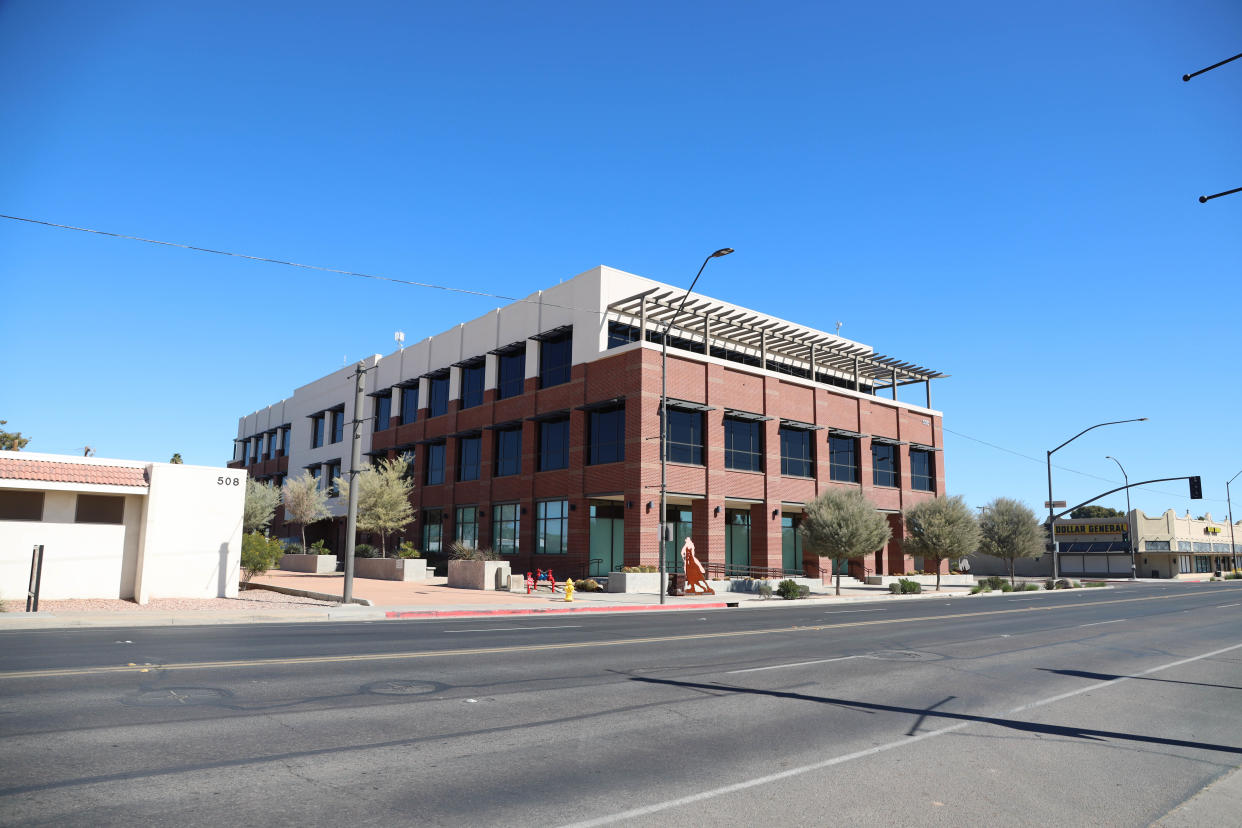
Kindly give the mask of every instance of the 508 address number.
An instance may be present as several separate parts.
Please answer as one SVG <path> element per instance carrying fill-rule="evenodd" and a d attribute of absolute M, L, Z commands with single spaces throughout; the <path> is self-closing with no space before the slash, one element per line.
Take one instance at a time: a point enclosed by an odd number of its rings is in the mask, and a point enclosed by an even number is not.
<path fill-rule="evenodd" d="M 229 486 L 240 486 L 240 478 L 236 477 L 229 477 L 219 476 L 217 480 L 218 485 Z"/>

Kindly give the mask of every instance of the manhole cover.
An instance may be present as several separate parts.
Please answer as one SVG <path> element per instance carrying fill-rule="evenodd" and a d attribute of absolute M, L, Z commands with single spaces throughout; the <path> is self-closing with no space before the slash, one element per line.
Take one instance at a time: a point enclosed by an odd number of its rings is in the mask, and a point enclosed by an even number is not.
<path fill-rule="evenodd" d="M 231 698 L 231 693 L 224 689 L 201 687 L 173 687 L 167 688 L 145 690 L 122 700 L 127 705 L 147 707 L 175 707 L 214 704 Z"/>
<path fill-rule="evenodd" d="M 442 688 L 437 683 L 417 680 L 405 680 L 397 679 L 371 683 L 363 688 L 366 693 L 385 695 L 420 695 L 434 693 Z"/>
<path fill-rule="evenodd" d="M 938 654 L 918 651 L 889 650 L 887 651 L 879 651 L 868 654 L 866 657 L 879 660 L 896 661 L 930 661 L 939 660 L 945 657 Z"/>

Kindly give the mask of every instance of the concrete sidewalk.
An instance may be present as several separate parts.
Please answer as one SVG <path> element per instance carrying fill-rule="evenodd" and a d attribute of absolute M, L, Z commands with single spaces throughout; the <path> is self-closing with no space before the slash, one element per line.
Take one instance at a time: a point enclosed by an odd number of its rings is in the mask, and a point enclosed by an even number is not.
<path fill-rule="evenodd" d="M 449 588 L 443 576 L 426 582 L 402 582 L 354 578 L 353 598 L 366 600 L 370 605 L 340 604 L 344 581 L 342 573 L 321 574 L 274 571 L 255 578 L 252 585 L 274 587 L 288 593 L 322 599 L 318 605 L 291 605 L 287 608 L 257 610 L 238 600 L 236 608 L 215 609 L 222 599 L 213 599 L 213 609 L 164 612 L 135 605 L 117 607 L 117 611 L 89 612 L 42 611 L 38 613 L 7 612 L 0 615 L 0 629 L 23 629 L 80 626 L 121 626 L 184 625 L 402 619 L 575 613 L 630 612 L 805 606 L 809 603 L 834 604 L 862 601 L 892 601 L 961 597 L 970 591 L 963 587 L 943 587 L 942 591 L 902 596 L 892 595 L 885 586 L 843 587 L 838 598 L 828 584 L 805 600 L 787 601 L 775 596 L 768 600 L 750 593 L 724 592 L 713 595 L 666 596 L 662 605 L 658 594 L 574 592 L 574 602 L 567 602 L 563 592 L 551 593 L 543 589 L 531 594 Z"/>

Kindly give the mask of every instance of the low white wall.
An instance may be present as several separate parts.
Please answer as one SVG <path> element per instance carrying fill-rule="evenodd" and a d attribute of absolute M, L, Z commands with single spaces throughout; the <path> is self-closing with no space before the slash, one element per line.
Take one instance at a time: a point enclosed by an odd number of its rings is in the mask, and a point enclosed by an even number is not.
<path fill-rule="evenodd" d="M 246 476 L 245 471 L 175 464 L 150 464 L 150 478 L 135 595 L 140 604 L 154 597 L 237 597 L 238 589 L 244 495 Z"/>

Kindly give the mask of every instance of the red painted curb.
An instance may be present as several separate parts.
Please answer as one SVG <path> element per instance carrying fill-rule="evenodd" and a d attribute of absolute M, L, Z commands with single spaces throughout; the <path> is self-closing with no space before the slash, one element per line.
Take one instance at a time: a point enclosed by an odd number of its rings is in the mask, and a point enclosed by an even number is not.
<path fill-rule="evenodd" d="M 504 609 L 494 610 L 443 610 L 419 612 L 415 611 L 389 611 L 385 613 L 386 618 L 397 619 L 437 618 L 454 617 L 479 617 L 507 615 L 563 614 L 568 613 L 599 612 L 676 610 L 691 610 L 728 607 L 725 602 L 707 604 L 691 605 L 642 605 L 560 608 Z"/>

